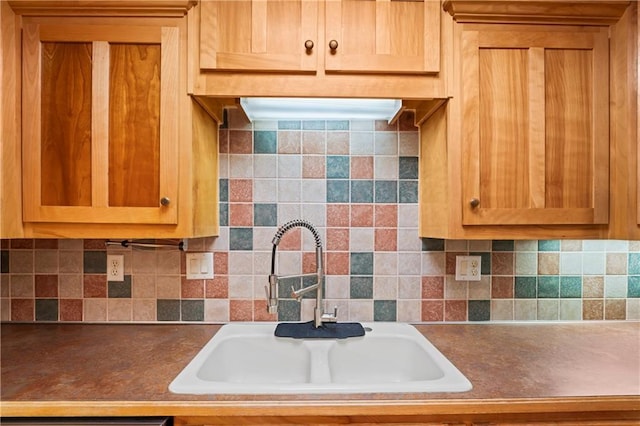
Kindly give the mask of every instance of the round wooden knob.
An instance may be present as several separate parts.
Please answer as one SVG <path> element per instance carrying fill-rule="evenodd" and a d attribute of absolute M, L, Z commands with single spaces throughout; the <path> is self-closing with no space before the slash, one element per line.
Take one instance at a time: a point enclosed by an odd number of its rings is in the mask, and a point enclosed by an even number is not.
<path fill-rule="evenodd" d="M 338 47 L 338 42 L 335 40 L 331 40 L 329 43 L 329 48 L 333 51 L 335 51 Z"/>
<path fill-rule="evenodd" d="M 170 198 L 166 197 L 162 197 L 160 201 L 161 205 L 164 206 L 168 206 L 170 203 Z"/>
<path fill-rule="evenodd" d="M 306 50 L 312 50 L 314 46 L 314 42 L 311 40 L 306 40 L 304 44 Z"/>
<path fill-rule="evenodd" d="M 476 208 L 480 203 L 480 200 L 476 198 L 472 198 L 470 201 L 470 205 L 472 208 Z"/>

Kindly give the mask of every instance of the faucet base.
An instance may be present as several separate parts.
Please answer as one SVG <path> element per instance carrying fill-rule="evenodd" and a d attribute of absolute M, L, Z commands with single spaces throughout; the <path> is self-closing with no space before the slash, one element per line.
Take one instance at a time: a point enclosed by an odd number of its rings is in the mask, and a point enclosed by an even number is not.
<path fill-rule="evenodd" d="M 275 337 L 284 337 L 300 339 L 340 339 L 364 336 L 365 332 L 363 327 L 360 323 L 350 322 L 330 322 L 322 323 L 322 327 L 315 327 L 314 321 L 298 323 L 280 323 L 276 326 Z"/>

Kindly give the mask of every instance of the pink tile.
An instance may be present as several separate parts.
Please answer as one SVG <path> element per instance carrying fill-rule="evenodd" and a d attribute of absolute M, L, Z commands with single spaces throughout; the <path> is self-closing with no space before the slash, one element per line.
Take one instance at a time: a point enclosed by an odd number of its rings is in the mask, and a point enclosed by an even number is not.
<path fill-rule="evenodd" d="M 216 274 L 228 274 L 228 252 L 214 252 L 214 270 Z"/>
<path fill-rule="evenodd" d="M 440 300 L 423 300 L 421 303 L 421 311 L 422 309 L 421 318 L 422 321 L 443 321 L 444 317 L 444 301 Z"/>
<path fill-rule="evenodd" d="M 351 157 L 351 179 L 373 179 L 374 174 L 373 173 L 373 157 L 369 156 L 358 156 L 354 157 Z"/>
<path fill-rule="evenodd" d="M 248 227 L 253 226 L 253 203 L 229 203 L 229 222 L 230 226 L 243 226 Z"/>
<path fill-rule="evenodd" d="M 302 236 L 300 228 L 296 228 L 291 230 L 284 235 L 281 239 L 278 248 L 281 250 L 297 251 L 301 250 L 301 246 Z"/>
<path fill-rule="evenodd" d="M 38 249 L 57 249 L 58 247 L 58 240 L 56 239 L 36 239 L 35 242 L 35 248 Z"/>
<path fill-rule="evenodd" d="M 254 304 L 252 300 L 238 300 L 232 299 L 229 306 L 230 312 L 230 321 L 253 321 L 253 304 Z"/>
<path fill-rule="evenodd" d="M 229 130 L 229 153 L 234 154 L 251 154 L 253 150 L 252 143 L 252 132 L 245 130 Z"/>
<path fill-rule="evenodd" d="M 327 250 L 334 251 L 348 251 L 350 245 L 349 232 L 349 228 L 327 228 L 326 232 L 327 234 Z"/>
<path fill-rule="evenodd" d="M 199 299 L 204 298 L 204 280 L 199 279 L 193 280 L 189 280 L 185 278 L 187 277 L 182 277 L 181 284 L 181 295 L 182 299 L 195 298 Z"/>
<path fill-rule="evenodd" d="M 467 321 L 467 300 L 445 300 L 445 321 Z"/>
<path fill-rule="evenodd" d="M 34 240 L 32 239 L 15 239 L 11 240 L 11 248 L 14 249 L 33 249 L 34 247 Z"/>
<path fill-rule="evenodd" d="M 350 150 L 350 140 L 348 132 L 327 132 L 327 154 L 334 155 L 345 155 L 349 154 Z"/>
<path fill-rule="evenodd" d="M 58 297 L 58 275 L 35 275 L 35 298 L 47 298 Z"/>
<path fill-rule="evenodd" d="M 317 271 L 316 258 L 316 252 L 302 252 L 302 263 L 303 273 L 314 273 Z M 326 258 L 322 261 L 326 263 Z"/>
<path fill-rule="evenodd" d="M 253 300 L 253 321 L 277 321 L 277 314 L 271 314 L 267 312 L 265 301 L 263 300 Z"/>
<path fill-rule="evenodd" d="M 380 228 L 374 230 L 374 243 L 375 251 L 397 251 L 397 228 Z"/>
<path fill-rule="evenodd" d="M 34 299 L 11 299 L 11 321 L 35 321 L 35 304 Z"/>
<path fill-rule="evenodd" d="M 444 299 L 444 276 L 423 276 L 421 280 L 422 292 L 422 299 Z"/>
<path fill-rule="evenodd" d="M 86 250 L 106 250 L 105 241 L 104 239 L 86 239 L 84 240 L 83 241 L 83 248 Z"/>
<path fill-rule="evenodd" d="M 99 275 L 85 274 L 83 278 L 83 282 L 84 290 L 83 289 L 84 298 L 107 298 L 107 286 L 106 275 Z"/>
<path fill-rule="evenodd" d="M 301 154 L 301 131 L 278 131 L 277 135 L 278 139 L 278 153 L 283 154 Z"/>
<path fill-rule="evenodd" d="M 302 133 L 302 154 L 325 154 L 325 132 L 313 131 L 306 131 Z"/>
<path fill-rule="evenodd" d="M 220 129 L 219 132 L 219 153 L 229 153 L 229 130 L 227 129 Z"/>
<path fill-rule="evenodd" d="M 373 206 L 369 204 L 355 204 L 351 206 L 351 227 L 373 227 Z"/>
<path fill-rule="evenodd" d="M 397 129 L 397 122 L 392 123 L 394 124 L 389 124 L 388 121 L 384 120 L 376 120 L 375 123 L 375 131 L 396 131 Z"/>
<path fill-rule="evenodd" d="M 510 299 L 514 297 L 514 279 L 511 275 L 510 277 L 492 277 L 491 284 L 491 298 L 496 299 Z"/>
<path fill-rule="evenodd" d="M 83 317 L 83 299 L 61 299 L 59 302 L 59 313 L 60 321 L 82 321 Z"/>
<path fill-rule="evenodd" d="M 493 275 L 514 275 L 514 254 L 511 252 L 493 252 L 491 255 L 491 271 Z"/>
<path fill-rule="evenodd" d="M 228 298 L 229 290 L 228 276 L 222 276 L 218 275 L 211 279 L 205 280 L 205 298 L 219 298 L 224 299 Z"/>
<path fill-rule="evenodd" d="M 312 178 L 321 179 L 325 178 L 326 174 L 325 163 L 325 156 L 304 156 L 302 160 L 303 174 L 303 178 Z"/>
<path fill-rule="evenodd" d="M 328 252 L 326 255 L 326 271 L 327 275 L 349 275 L 350 266 L 350 257 L 348 252 Z"/>
<path fill-rule="evenodd" d="M 374 216 L 374 225 L 377 227 L 398 227 L 397 209 L 397 204 L 391 204 L 387 205 L 385 204 L 381 204 L 379 205 L 375 205 Z"/>
<path fill-rule="evenodd" d="M 229 179 L 229 201 L 234 202 L 253 202 L 253 195 L 252 191 L 253 187 L 253 181 L 250 179 Z"/>
<path fill-rule="evenodd" d="M 446 274 L 451 275 L 455 275 L 456 261 L 456 256 L 462 255 L 466 255 L 466 253 L 452 252 L 448 252 L 446 253 L 445 262 L 445 266 Z"/>
<path fill-rule="evenodd" d="M 350 210 L 349 205 L 341 204 L 326 204 L 326 209 L 327 227 L 349 227 L 350 223 Z"/>

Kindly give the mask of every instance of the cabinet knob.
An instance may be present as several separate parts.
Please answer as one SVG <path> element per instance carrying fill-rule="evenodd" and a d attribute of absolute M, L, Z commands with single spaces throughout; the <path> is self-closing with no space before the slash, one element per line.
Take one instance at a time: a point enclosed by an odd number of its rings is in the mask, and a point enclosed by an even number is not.
<path fill-rule="evenodd" d="M 329 48 L 333 51 L 337 50 L 338 46 L 338 42 L 335 40 L 331 40 L 329 43 Z"/>
<path fill-rule="evenodd" d="M 470 205 L 472 208 L 476 208 L 480 203 L 480 200 L 476 198 L 472 198 L 470 201 Z"/>
<path fill-rule="evenodd" d="M 169 205 L 171 201 L 170 198 L 166 197 L 162 197 L 160 201 L 161 205 L 163 206 L 167 206 Z"/>
<path fill-rule="evenodd" d="M 307 51 L 311 51 L 312 50 L 314 46 L 314 42 L 311 40 L 306 40 L 304 44 L 304 46 Z"/>

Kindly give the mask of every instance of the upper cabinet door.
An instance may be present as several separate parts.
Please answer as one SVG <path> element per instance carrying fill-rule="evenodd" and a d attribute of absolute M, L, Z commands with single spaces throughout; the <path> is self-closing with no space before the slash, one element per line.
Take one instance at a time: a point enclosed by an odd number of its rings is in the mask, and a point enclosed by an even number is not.
<path fill-rule="evenodd" d="M 559 224 L 604 224 L 608 222 L 609 202 L 608 178 L 609 174 L 609 74 L 608 29 L 579 27 L 476 26 L 466 27 L 462 33 L 463 160 L 463 225 L 494 224 L 552 225 Z"/>
<path fill-rule="evenodd" d="M 79 24 L 75 21 L 71 24 L 50 24 L 24 23 L 23 39 L 23 220 L 29 222 L 148 224 L 173 224 L 177 223 L 178 167 L 178 129 L 176 115 L 178 108 L 179 40 L 177 27 Z"/>
<path fill-rule="evenodd" d="M 205 69 L 219 70 L 268 71 L 313 71 L 317 69 L 318 35 L 318 0 L 220 0 L 220 1 L 201 1 L 200 68 Z"/>
<path fill-rule="evenodd" d="M 429 0 L 326 0 L 325 61 L 326 72 L 419 73 L 435 73 L 439 71 L 440 65 L 440 2 Z"/>

